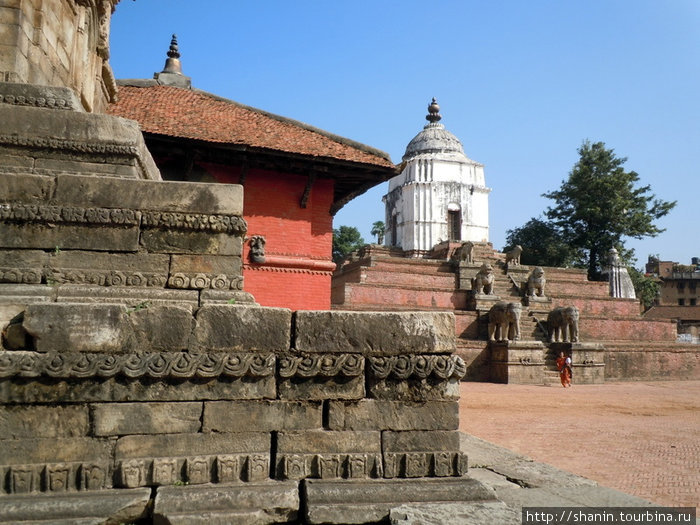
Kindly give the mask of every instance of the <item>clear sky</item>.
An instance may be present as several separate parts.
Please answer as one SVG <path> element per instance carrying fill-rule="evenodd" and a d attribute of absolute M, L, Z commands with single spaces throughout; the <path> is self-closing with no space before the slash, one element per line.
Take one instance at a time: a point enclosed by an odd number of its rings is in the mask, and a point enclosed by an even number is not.
<path fill-rule="evenodd" d="M 504 247 L 506 232 L 541 214 L 551 202 L 540 195 L 558 188 L 578 158 L 577 151 L 583 140 L 602 141 L 627 161 L 625 168 L 636 172 L 660 199 L 679 201 L 675 209 L 658 223 L 667 231 L 656 238 L 629 241 L 641 268 L 650 254 L 687 264 L 700 254 L 700 0 L 437 0 L 431 3 L 415 0 L 259 0 L 255 1 L 173 0 L 121 0 L 112 19 L 111 63 L 117 78 L 149 78 L 163 67 L 171 34 L 177 33 L 184 73 L 192 78 L 193 86 L 246 104 L 301 121 L 388 152 L 398 164 L 409 141 L 422 129 L 430 100 L 435 96 L 441 107 L 442 123 L 462 141 L 467 156 L 485 165 L 486 184 L 493 189 L 490 198 L 490 240 L 498 250 Z M 369 243 L 372 222 L 385 219 L 381 198 L 388 188 L 384 183 L 345 206 L 335 217 L 334 226 L 357 226 Z"/>

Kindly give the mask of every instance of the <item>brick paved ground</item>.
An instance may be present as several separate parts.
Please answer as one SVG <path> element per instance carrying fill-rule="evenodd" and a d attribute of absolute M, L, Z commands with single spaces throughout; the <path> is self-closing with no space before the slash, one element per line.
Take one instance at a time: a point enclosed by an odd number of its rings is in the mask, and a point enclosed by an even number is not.
<path fill-rule="evenodd" d="M 461 383 L 460 430 L 554 466 L 597 481 L 602 485 L 617 489 L 663 505 L 700 507 L 700 381 L 648 382 L 608 383 L 602 385 L 575 385 L 571 388 L 481 383 Z"/>

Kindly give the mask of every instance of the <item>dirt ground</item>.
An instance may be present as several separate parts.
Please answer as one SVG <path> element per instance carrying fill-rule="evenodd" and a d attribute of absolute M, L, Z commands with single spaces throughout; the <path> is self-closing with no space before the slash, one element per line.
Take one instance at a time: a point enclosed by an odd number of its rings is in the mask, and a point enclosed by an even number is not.
<path fill-rule="evenodd" d="M 700 506 L 700 381 L 679 381 L 675 382 L 640 382 L 608 383 L 601 385 L 575 385 L 571 388 L 483 383 L 461 383 L 460 430 L 543 462 L 594 480 L 602 485 L 620 490 L 666 506 Z"/>

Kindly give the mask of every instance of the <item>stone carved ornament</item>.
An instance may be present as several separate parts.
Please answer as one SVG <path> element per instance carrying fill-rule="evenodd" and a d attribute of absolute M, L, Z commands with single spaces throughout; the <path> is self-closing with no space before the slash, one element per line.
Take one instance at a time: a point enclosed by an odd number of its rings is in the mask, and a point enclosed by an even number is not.
<path fill-rule="evenodd" d="M 341 375 L 347 377 L 358 377 L 364 373 L 364 361 L 363 357 L 357 354 L 311 354 L 302 356 L 283 356 L 279 358 L 279 375 L 283 378 L 300 377 L 304 378 L 321 377 L 333 377 Z"/>
<path fill-rule="evenodd" d="M 216 352 L 195 354 L 187 352 L 160 352 L 137 354 L 63 353 L 43 353 L 23 351 L 0 352 L 0 378 L 20 377 L 27 378 L 47 377 L 56 378 L 108 378 L 118 376 L 124 376 L 130 378 L 181 378 L 250 377 L 266 377 L 274 374 L 276 357 L 272 354 L 240 353 L 231 354 Z"/>
<path fill-rule="evenodd" d="M 528 279 L 527 284 L 527 295 L 531 297 L 545 297 L 545 286 L 546 282 L 544 269 L 538 266 L 534 268 Z"/>
<path fill-rule="evenodd" d="M 566 307 L 558 307 L 549 312 L 547 320 L 549 329 L 549 342 L 579 342 L 579 311 L 577 307 L 572 306 Z"/>
<path fill-rule="evenodd" d="M 461 379 L 466 373 L 466 366 L 464 362 L 459 356 L 423 355 L 400 355 L 402 356 L 369 357 L 368 361 L 371 373 L 377 378 L 384 379 L 391 377 L 401 380 L 412 378 L 425 379 L 431 376 L 442 380 L 455 379 Z"/>
<path fill-rule="evenodd" d="M 520 265 L 520 258 L 523 250 L 520 245 L 516 245 L 515 247 L 510 250 L 506 253 L 505 264 L 508 268 L 509 265 L 517 266 Z"/>
<path fill-rule="evenodd" d="M 488 263 L 484 263 L 472 281 L 472 289 L 475 294 L 479 294 L 492 295 L 493 293 L 494 278 L 492 266 Z"/>
<path fill-rule="evenodd" d="M 493 305 L 489 312 L 488 332 L 490 341 L 515 340 L 520 340 L 520 319 L 522 307 L 519 303 L 508 303 L 500 301 Z"/>

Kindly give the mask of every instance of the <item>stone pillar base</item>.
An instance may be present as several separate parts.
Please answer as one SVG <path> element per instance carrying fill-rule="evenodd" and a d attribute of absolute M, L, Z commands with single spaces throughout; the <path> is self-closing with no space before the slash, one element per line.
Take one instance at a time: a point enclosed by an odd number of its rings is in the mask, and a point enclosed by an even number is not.
<path fill-rule="evenodd" d="M 491 341 L 489 345 L 491 352 L 491 380 L 498 383 L 515 384 L 543 384 L 544 372 L 544 344 L 537 341 L 509 341 L 495 342 Z"/>

